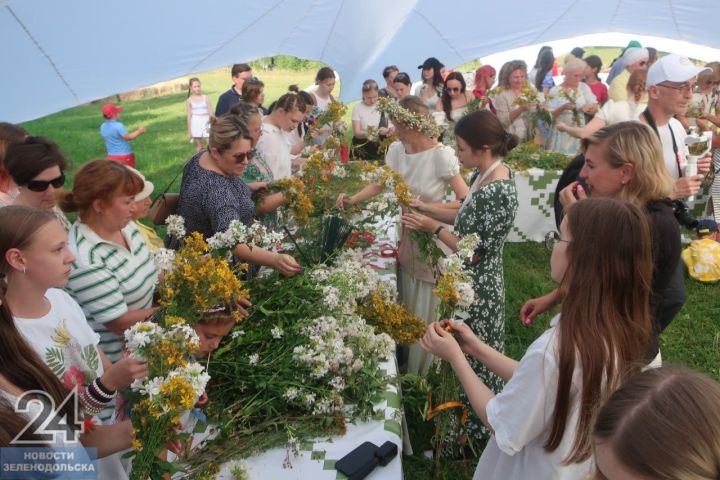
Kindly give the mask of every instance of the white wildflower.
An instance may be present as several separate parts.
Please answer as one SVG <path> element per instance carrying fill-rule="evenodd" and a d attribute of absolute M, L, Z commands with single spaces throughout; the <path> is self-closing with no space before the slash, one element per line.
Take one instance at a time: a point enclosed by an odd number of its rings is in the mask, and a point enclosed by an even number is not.
<path fill-rule="evenodd" d="M 158 270 L 164 272 L 168 272 L 172 271 L 175 258 L 175 251 L 171 249 L 159 248 L 154 256 L 154 262 Z"/>
<path fill-rule="evenodd" d="M 340 166 L 337 166 L 333 171 L 333 173 L 336 177 L 341 178 L 345 178 L 347 175 L 347 171 L 344 167 Z"/>
<path fill-rule="evenodd" d="M 245 331 L 240 329 L 232 332 L 230 336 L 232 340 L 233 339 L 236 339 L 244 335 L 245 335 Z"/>
<path fill-rule="evenodd" d="M 177 239 L 183 238 L 186 234 L 185 226 L 184 222 L 184 218 L 178 215 L 170 215 L 166 218 L 167 232 L 168 234 Z"/>
<path fill-rule="evenodd" d="M 298 388 L 294 387 L 290 387 L 284 392 L 283 396 L 286 400 L 291 401 L 298 397 L 298 396 L 300 392 Z"/>
<path fill-rule="evenodd" d="M 271 334 L 274 339 L 281 339 L 284 333 L 283 329 L 277 326 L 274 326 L 271 330 Z"/>
<path fill-rule="evenodd" d="M 475 297 L 475 293 L 471 283 L 469 282 L 456 282 L 455 289 L 459 297 L 458 306 L 468 308 L 474 301 Z"/>
<path fill-rule="evenodd" d="M 259 361 L 259 354 L 255 353 L 255 354 L 250 355 L 248 360 L 251 366 L 252 365 L 256 365 Z"/>

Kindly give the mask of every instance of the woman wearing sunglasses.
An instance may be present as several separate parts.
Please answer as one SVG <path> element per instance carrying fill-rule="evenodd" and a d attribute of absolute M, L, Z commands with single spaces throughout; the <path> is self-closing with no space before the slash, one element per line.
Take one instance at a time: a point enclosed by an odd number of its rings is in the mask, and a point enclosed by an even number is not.
<path fill-rule="evenodd" d="M 466 114 L 468 109 L 467 104 L 474 98 L 471 93 L 466 91 L 466 83 L 463 75 L 459 72 L 452 72 L 446 77 L 441 100 L 436 106 L 436 112 L 444 112 L 444 121 L 447 125 L 443 134 L 442 143 L 455 148 L 454 128 L 455 123 Z"/>
<path fill-rule="evenodd" d="M 237 220 L 248 226 L 252 224 L 254 216 L 269 213 L 278 207 L 285 199 L 275 195 L 269 196 L 256 207 L 252 198 L 253 193 L 267 188 L 267 182 L 244 183 L 242 179 L 245 168 L 255 155 L 253 147 L 254 138 L 241 118 L 232 114 L 212 119 L 207 149 L 197 152 L 184 167 L 179 199 L 178 214 L 184 218 L 186 231 L 190 233 L 197 231 L 207 238 L 219 232 L 225 231 L 233 220 Z M 290 276 L 300 272 L 300 266 L 292 256 L 269 251 L 258 247 L 251 248 L 241 243 L 234 249 L 234 255 L 243 262 L 274 268 L 284 275 Z"/>
<path fill-rule="evenodd" d="M 69 166 L 65 157 L 56 143 L 49 139 L 42 137 L 27 136 L 23 142 L 8 145 L 5 155 L 5 168 L 19 189 L 13 204 L 44 209 L 54 214 L 66 230 L 70 229 L 70 223 L 57 205 L 56 198 L 57 191 L 63 187 L 65 180 L 64 172 Z"/>

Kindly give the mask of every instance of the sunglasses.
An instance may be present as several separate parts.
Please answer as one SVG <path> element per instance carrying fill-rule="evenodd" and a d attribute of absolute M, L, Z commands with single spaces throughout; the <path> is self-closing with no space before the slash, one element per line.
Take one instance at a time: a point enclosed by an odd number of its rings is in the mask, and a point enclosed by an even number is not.
<path fill-rule="evenodd" d="M 25 186 L 28 190 L 35 192 L 45 192 L 51 184 L 56 189 L 61 188 L 65 182 L 65 177 L 63 172 L 60 176 L 50 180 L 32 180 L 28 182 Z"/>
<path fill-rule="evenodd" d="M 447 87 L 446 90 L 447 92 L 452 93 L 457 93 L 461 92 L 461 88 L 459 87 Z"/>
<path fill-rule="evenodd" d="M 256 152 L 253 148 L 252 150 L 234 155 L 236 165 L 237 164 L 239 164 L 243 162 L 247 159 L 248 161 L 252 160 L 255 156 Z"/>

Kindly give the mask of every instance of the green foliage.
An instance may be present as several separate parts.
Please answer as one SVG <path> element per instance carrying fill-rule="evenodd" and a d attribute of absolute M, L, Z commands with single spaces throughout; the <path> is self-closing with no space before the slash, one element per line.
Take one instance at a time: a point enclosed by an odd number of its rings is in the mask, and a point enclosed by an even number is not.
<path fill-rule="evenodd" d="M 288 55 L 278 55 L 271 57 L 264 57 L 256 60 L 250 63 L 252 68 L 259 71 L 267 69 L 268 67 L 299 71 L 316 71 L 325 66 L 325 64 L 314 60 L 303 59 Z"/>
<path fill-rule="evenodd" d="M 516 170 L 521 171 L 531 168 L 537 168 L 547 170 L 561 170 L 565 168 L 572 158 L 556 152 L 546 151 L 541 147 L 531 142 L 527 142 L 517 146 L 509 153 L 506 159 L 507 163 Z"/>

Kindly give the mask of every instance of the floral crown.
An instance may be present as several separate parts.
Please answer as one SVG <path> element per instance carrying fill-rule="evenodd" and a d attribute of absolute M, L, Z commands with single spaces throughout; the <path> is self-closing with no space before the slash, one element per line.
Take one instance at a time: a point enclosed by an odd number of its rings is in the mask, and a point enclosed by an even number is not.
<path fill-rule="evenodd" d="M 401 124 L 403 127 L 420 132 L 425 136 L 429 138 L 437 138 L 442 132 L 441 128 L 430 117 L 413 112 L 387 97 L 383 97 L 378 100 L 377 106 L 377 110 L 392 118 L 393 122 Z"/>

